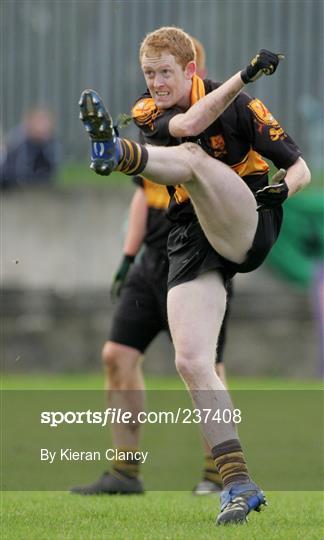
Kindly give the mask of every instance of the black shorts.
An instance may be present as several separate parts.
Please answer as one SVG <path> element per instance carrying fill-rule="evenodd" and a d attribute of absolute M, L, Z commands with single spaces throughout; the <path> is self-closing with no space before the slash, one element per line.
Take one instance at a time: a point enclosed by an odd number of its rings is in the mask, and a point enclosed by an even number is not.
<path fill-rule="evenodd" d="M 167 319 L 167 292 L 168 262 L 166 251 L 156 250 L 148 246 L 138 260 L 132 265 L 122 290 L 114 315 L 110 335 L 110 340 L 135 349 L 143 353 L 159 332 L 163 330 L 169 331 Z"/>
<path fill-rule="evenodd" d="M 168 289 L 185 282 L 191 281 L 200 275 L 210 270 L 218 270 L 223 275 L 225 283 L 237 273 L 244 273 L 249 272 L 259 267 L 265 259 L 279 235 L 282 221 L 282 206 L 274 209 L 259 212 L 257 230 L 251 247 L 244 262 L 239 264 L 227 260 L 214 250 L 208 241 L 196 217 L 191 218 L 190 222 L 176 225 L 170 232 L 168 243 L 169 268 Z"/>

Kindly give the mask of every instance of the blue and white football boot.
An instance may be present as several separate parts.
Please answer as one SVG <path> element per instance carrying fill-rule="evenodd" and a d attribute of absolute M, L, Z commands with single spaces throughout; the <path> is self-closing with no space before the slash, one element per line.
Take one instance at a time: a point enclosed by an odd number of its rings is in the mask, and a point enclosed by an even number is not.
<path fill-rule="evenodd" d="M 246 523 L 248 514 L 253 510 L 260 512 L 263 505 L 267 505 L 264 494 L 260 488 L 253 482 L 247 482 L 249 483 L 234 484 L 227 489 L 223 490 L 220 496 L 221 504 L 221 510 L 216 520 L 216 525 L 223 525 L 239 523 Z"/>
<path fill-rule="evenodd" d="M 90 168 L 100 175 L 109 175 L 117 167 L 120 157 L 120 144 L 114 128 L 112 119 L 101 98 L 94 90 L 88 89 L 82 92 L 79 103 L 80 107 L 80 118 L 91 140 L 91 163 Z"/>

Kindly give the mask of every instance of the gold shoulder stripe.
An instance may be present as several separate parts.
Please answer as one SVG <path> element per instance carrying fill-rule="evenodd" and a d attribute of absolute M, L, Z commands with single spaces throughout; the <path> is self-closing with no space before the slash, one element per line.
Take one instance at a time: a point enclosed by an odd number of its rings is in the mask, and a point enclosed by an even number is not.
<path fill-rule="evenodd" d="M 195 103 L 200 99 L 205 96 L 205 89 L 204 85 L 203 80 L 196 75 L 194 75 L 192 79 L 192 86 L 190 99 L 191 101 L 191 106 Z M 188 193 L 183 185 L 177 185 L 174 195 L 174 198 L 178 205 L 190 199 Z"/>
<path fill-rule="evenodd" d="M 192 79 L 191 100 L 191 106 L 195 103 L 200 99 L 205 96 L 205 89 L 204 85 L 203 80 L 196 75 L 194 75 Z"/>
<path fill-rule="evenodd" d="M 153 98 L 143 98 L 136 103 L 132 110 L 132 116 L 136 123 L 140 125 L 147 125 L 153 122 L 157 117 L 160 113 L 160 110 L 156 106 L 154 102 Z"/>

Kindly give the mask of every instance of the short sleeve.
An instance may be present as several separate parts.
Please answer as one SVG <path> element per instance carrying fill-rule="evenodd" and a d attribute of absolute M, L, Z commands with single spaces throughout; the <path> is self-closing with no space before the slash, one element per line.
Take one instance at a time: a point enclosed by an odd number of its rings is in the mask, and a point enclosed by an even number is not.
<path fill-rule="evenodd" d="M 264 157 L 270 159 L 277 168 L 289 168 L 297 159 L 301 155 L 301 151 L 293 140 L 284 130 L 265 105 L 258 98 L 252 98 L 247 94 L 243 93 L 235 100 L 235 104 L 238 120 L 238 128 L 242 136 L 248 140 L 253 148 Z"/>
<path fill-rule="evenodd" d="M 172 118 L 183 111 L 178 107 L 165 110 L 161 110 L 157 108 L 152 97 L 144 96 L 136 102 L 132 110 L 132 117 L 135 123 L 140 129 L 144 136 L 146 142 L 158 145 L 169 145 L 174 142 L 175 145 L 178 141 L 169 134 L 169 123 Z"/>

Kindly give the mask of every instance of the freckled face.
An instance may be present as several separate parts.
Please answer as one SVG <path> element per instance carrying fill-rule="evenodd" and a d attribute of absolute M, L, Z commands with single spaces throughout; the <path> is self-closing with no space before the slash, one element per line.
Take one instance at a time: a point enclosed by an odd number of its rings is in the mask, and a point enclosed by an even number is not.
<path fill-rule="evenodd" d="M 147 86 L 156 105 L 162 109 L 167 109 L 177 105 L 183 108 L 187 108 L 189 104 L 191 85 L 191 79 L 195 70 L 195 66 L 194 62 L 190 62 L 186 68 L 184 69 L 178 64 L 174 56 L 167 52 L 157 56 L 143 56 L 141 65 Z"/>

